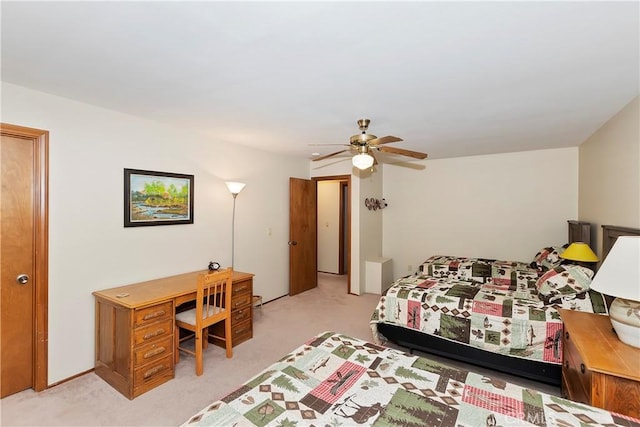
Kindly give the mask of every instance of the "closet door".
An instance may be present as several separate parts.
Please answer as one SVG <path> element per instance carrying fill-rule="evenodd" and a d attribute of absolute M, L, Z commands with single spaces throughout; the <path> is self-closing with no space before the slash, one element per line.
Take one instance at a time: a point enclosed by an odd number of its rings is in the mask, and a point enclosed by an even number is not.
<path fill-rule="evenodd" d="M 32 387 L 38 391 L 47 387 L 46 369 L 47 339 L 47 267 L 46 174 L 47 132 L 3 124 L 0 142 L 0 203 L 1 207 L 0 222 L 0 245 L 1 283 L 0 287 L 1 339 L 0 347 L 1 385 L 0 392 L 1 398 Z"/>

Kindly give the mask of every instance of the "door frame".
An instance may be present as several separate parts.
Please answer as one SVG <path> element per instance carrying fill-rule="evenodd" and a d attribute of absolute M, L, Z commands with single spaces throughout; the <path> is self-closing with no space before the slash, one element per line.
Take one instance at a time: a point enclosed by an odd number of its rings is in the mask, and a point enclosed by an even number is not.
<path fill-rule="evenodd" d="M 342 188 L 343 182 L 346 182 L 347 191 L 346 206 L 342 206 L 342 190 L 341 191 L 341 197 L 340 216 L 346 209 L 346 225 L 347 223 L 346 231 L 342 225 L 343 221 L 340 221 L 340 233 L 346 233 L 347 242 L 346 246 L 347 256 L 347 293 L 350 293 L 351 275 L 351 195 L 351 175 L 336 175 L 334 176 L 325 176 L 311 177 L 312 180 L 316 181 L 316 187 L 318 181 L 341 181 L 341 190 Z M 342 248 L 342 238 L 340 238 L 340 248 Z M 343 255 L 340 255 L 340 263 L 342 263 Z M 345 268 L 343 264 L 341 268 Z M 342 273 L 345 270 L 341 270 Z"/>
<path fill-rule="evenodd" d="M 33 389 L 37 392 L 44 390 L 48 387 L 48 155 L 49 131 L 14 125 L 0 123 L 0 134 L 34 141 L 34 192 L 33 197 L 34 205 L 34 231 L 33 236 L 34 260 L 34 298 L 33 302 L 34 324 L 33 336 L 34 340 L 33 375 Z"/>

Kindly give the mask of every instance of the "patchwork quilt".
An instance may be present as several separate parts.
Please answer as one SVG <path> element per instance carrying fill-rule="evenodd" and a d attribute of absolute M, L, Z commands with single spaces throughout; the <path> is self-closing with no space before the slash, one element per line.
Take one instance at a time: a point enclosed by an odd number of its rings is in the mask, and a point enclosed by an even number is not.
<path fill-rule="evenodd" d="M 514 271 L 513 276 L 503 280 L 495 279 L 482 283 L 453 279 L 418 275 L 397 280 L 380 299 L 371 319 L 371 324 L 374 342 L 382 346 L 386 339 L 378 332 L 377 324 L 382 323 L 394 324 L 497 353 L 557 364 L 562 364 L 562 333 L 563 327 L 558 308 L 600 313 L 607 310 L 601 295 L 595 292 L 587 292 L 559 297 L 551 304 L 546 304 L 538 297 L 535 281 L 531 279 L 529 271 Z"/>
<path fill-rule="evenodd" d="M 326 332 L 310 340 L 220 400 L 212 403 L 185 422 L 182 426 L 275 426 L 282 427 L 305 426 L 350 426 L 354 425 L 385 426 L 572 426 L 640 426 L 640 420 L 631 418 L 508 383 L 499 379 L 459 369 L 424 358 L 331 332 Z"/>
<path fill-rule="evenodd" d="M 528 278 L 536 279 L 540 275 L 540 270 L 531 266 L 531 263 L 528 264 L 520 261 L 506 261 L 482 258 L 474 258 L 454 256 L 436 255 L 429 258 L 422 263 L 419 268 L 420 272 L 424 275 L 439 278 L 445 278 L 485 283 L 496 279 L 503 284 L 508 284 L 514 282 L 516 274 L 526 274 Z"/>

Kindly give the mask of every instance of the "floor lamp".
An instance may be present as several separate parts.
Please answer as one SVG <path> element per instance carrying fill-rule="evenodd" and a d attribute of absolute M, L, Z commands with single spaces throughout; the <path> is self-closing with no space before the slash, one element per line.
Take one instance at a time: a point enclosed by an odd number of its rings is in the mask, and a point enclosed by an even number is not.
<path fill-rule="evenodd" d="M 232 251 L 231 268 L 234 269 L 234 243 L 235 239 L 234 235 L 235 223 L 235 210 L 236 198 L 238 194 L 242 191 L 246 184 L 238 182 L 225 182 L 228 188 L 233 197 L 233 202 L 232 225 Z"/>

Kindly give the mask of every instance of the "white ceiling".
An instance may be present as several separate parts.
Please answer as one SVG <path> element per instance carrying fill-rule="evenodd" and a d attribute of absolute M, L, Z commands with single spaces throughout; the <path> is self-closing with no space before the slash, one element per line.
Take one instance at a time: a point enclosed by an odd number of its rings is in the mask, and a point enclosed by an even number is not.
<path fill-rule="evenodd" d="M 350 136 L 357 133 L 356 119 L 371 118 L 370 133 L 404 138 L 395 147 L 428 152 L 434 158 L 577 146 L 640 92 L 639 2 L 285 2 L 1 2 L 2 76 L 3 81 L 119 111 L 204 132 L 214 140 L 237 143 L 276 152 L 309 157 L 313 150 L 326 154 L 341 147 L 310 147 L 319 143 L 347 143 Z"/>

